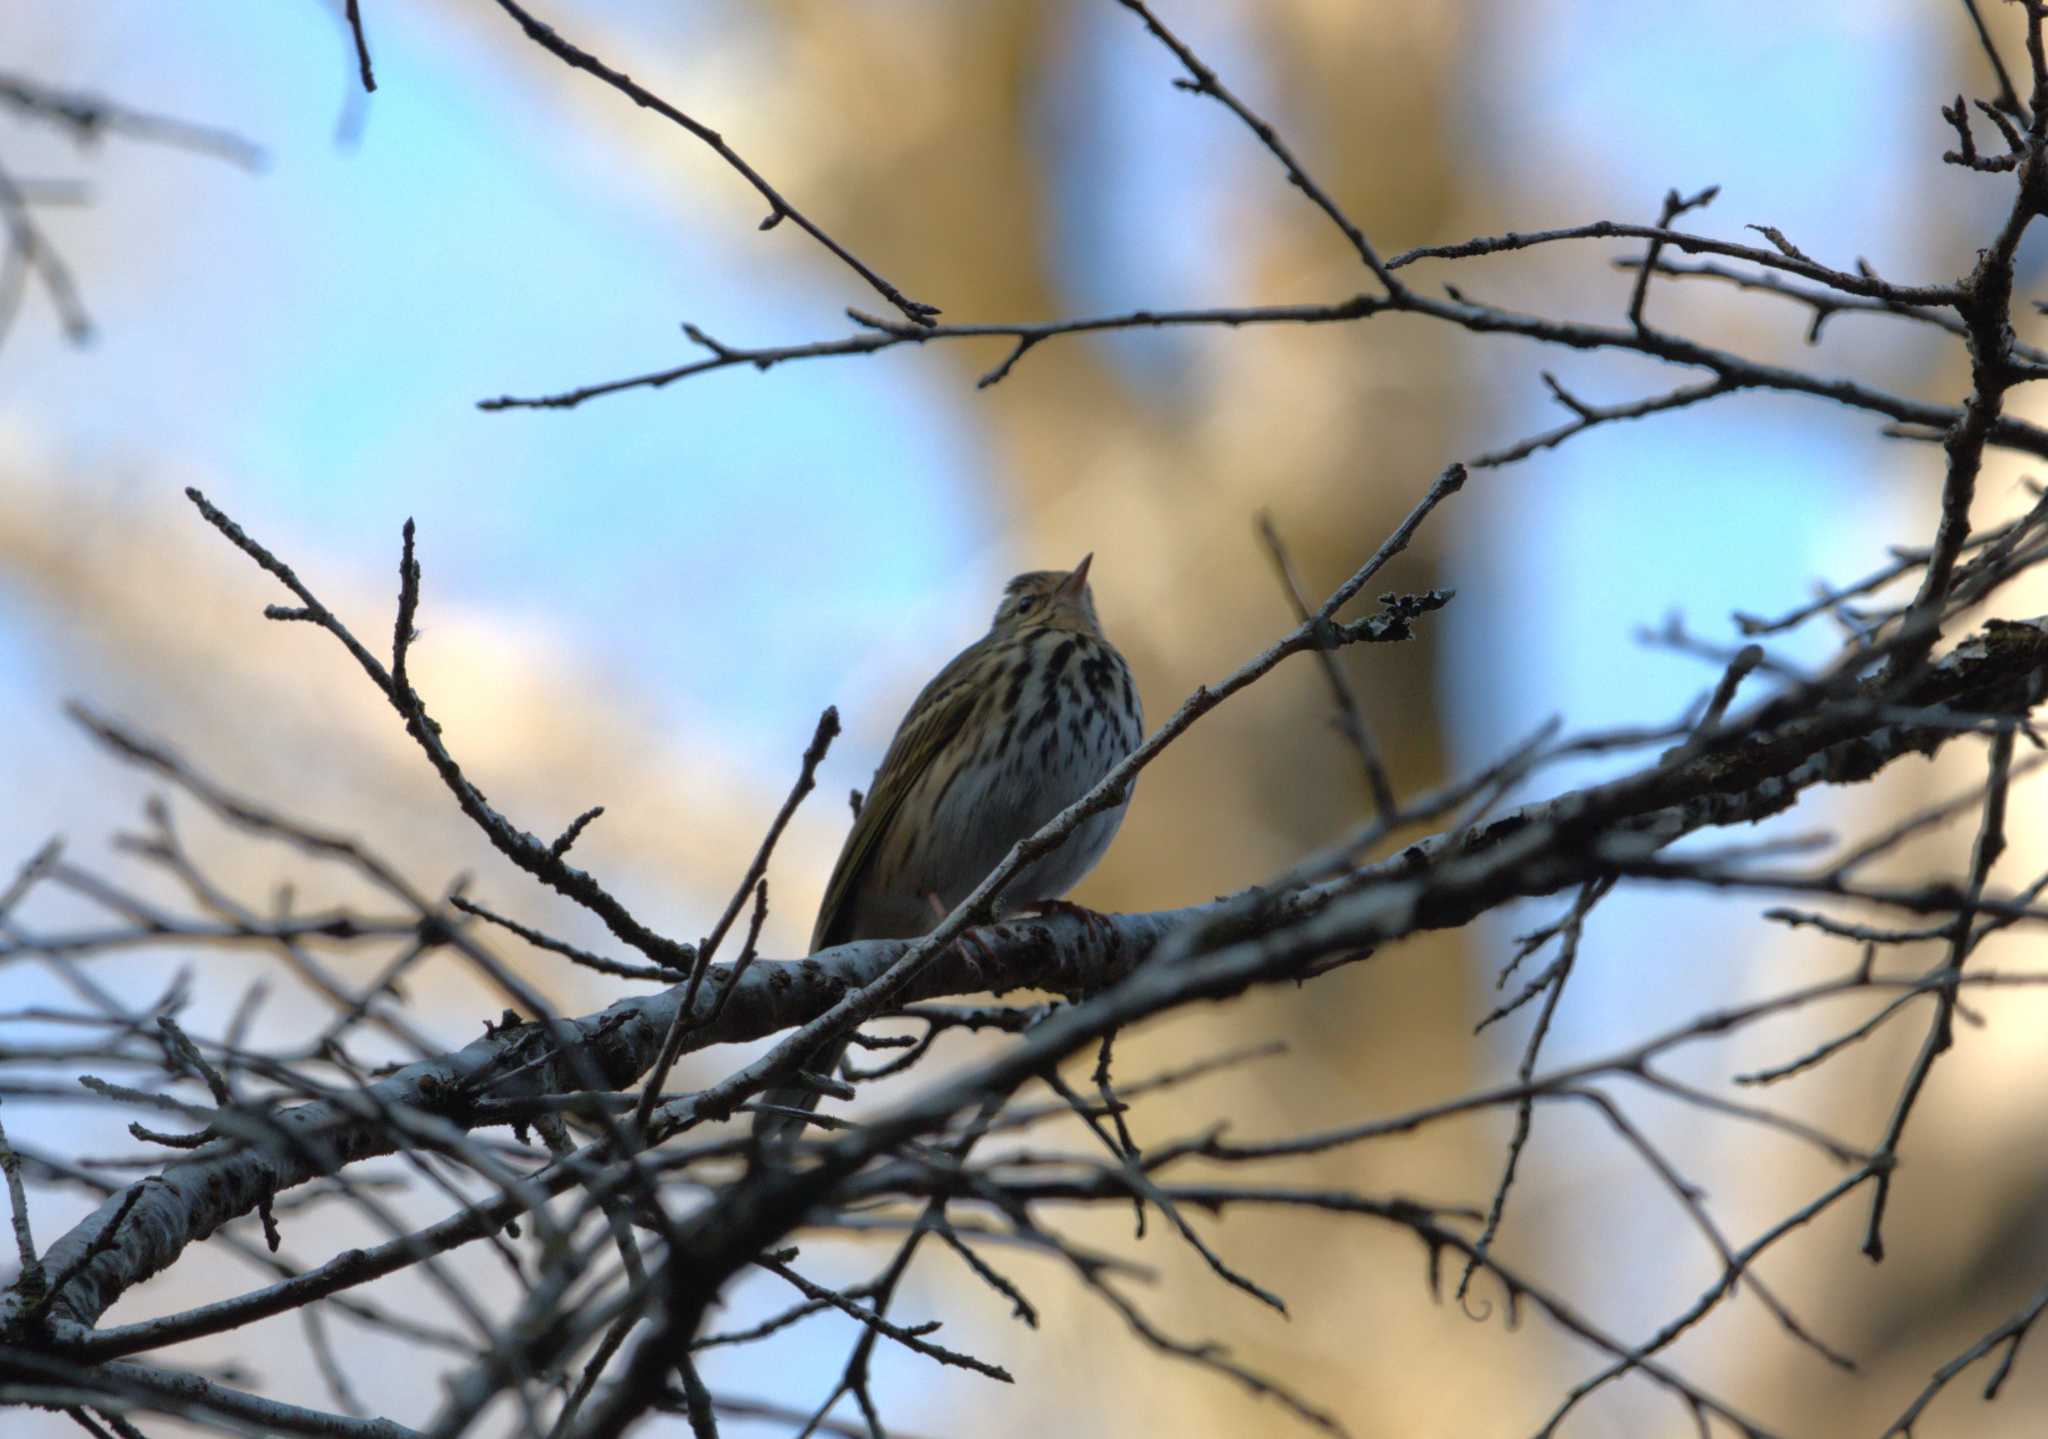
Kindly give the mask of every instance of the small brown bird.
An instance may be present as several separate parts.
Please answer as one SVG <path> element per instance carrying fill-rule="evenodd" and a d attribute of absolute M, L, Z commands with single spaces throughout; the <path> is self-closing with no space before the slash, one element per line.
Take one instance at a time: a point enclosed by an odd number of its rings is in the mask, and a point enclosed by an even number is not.
<path fill-rule="evenodd" d="M 1009 581 L 988 633 L 949 662 L 915 699 L 879 766 L 828 883 L 811 940 L 812 953 L 855 939 L 921 936 L 971 892 L 1017 843 L 1076 801 L 1136 747 L 1142 737 L 1142 712 L 1128 665 L 1100 628 L 1087 580 L 1092 554 L 1069 572 L 1032 572 Z M 1120 825 L 1124 804 L 1090 817 L 1060 848 L 1018 873 L 999 901 L 1012 909 L 1059 898 L 1096 864 Z M 806 1121 L 789 1115 L 759 1112 L 754 1134 L 777 1142 L 798 1135 Z M 809 1110 L 819 1096 L 810 1086 L 788 1086 L 764 1094 L 767 1104 Z M 829 1074 L 846 1048 L 842 1040 L 808 1057 L 803 1069 Z"/>

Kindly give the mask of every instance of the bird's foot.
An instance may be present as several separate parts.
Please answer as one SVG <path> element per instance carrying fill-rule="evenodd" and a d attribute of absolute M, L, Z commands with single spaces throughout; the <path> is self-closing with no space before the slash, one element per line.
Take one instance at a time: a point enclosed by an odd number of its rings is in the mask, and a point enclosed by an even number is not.
<path fill-rule="evenodd" d="M 971 928 L 958 936 L 949 947 L 960 951 L 962 956 L 984 969 L 993 969 L 997 963 L 995 954 Z M 935 891 L 926 890 L 923 897 L 933 916 L 935 924 L 943 920 L 951 911 Z"/>
<path fill-rule="evenodd" d="M 1118 937 L 1114 924 L 1100 911 L 1063 899 L 1041 899 L 1022 906 L 1015 917 L 1034 914 L 1038 916 L 1065 915 L 1081 922 L 1091 939 L 1102 945 L 1105 949 L 1113 947 Z"/>

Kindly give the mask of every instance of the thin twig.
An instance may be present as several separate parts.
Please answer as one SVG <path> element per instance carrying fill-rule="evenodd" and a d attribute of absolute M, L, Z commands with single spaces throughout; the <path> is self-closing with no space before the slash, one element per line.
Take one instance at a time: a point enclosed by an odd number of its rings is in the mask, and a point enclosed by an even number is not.
<path fill-rule="evenodd" d="M 765 917 L 764 873 L 775 846 L 796 808 L 814 787 L 816 771 L 841 727 L 836 707 L 828 706 L 821 714 L 812 737 L 801 758 L 798 777 L 770 825 L 743 876 L 708 937 L 700 944 L 690 975 L 658 1057 L 644 1085 L 634 1119 L 635 1127 L 644 1132 L 695 1014 L 695 1001 L 712 957 L 749 896 L 756 899 L 757 913 Z M 740 976 L 735 971 L 728 984 L 727 995 Z M 758 918 L 753 931 L 758 935 Z"/>
<path fill-rule="evenodd" d="M 751 184 L 771 206 L 759 228 L 769 230 L 785 219 L 792 221 L 864 280 L 915 324 L 930 324 L 939 308 L 909 298 L 796 208 L 726 142 L 721 135 L 560 36 L 552 27 L 540 22 L 513 0 L 496 1 L 533 41 L 572 67 L 585 71 L 633 100 L 636 105 L 655 111 L 702 141 Z"/>
<path fill-rule="evenodd" d="M 365 93 L 373 92 L 377 89 L 368 45 L 360 12 L 360 0 L 346 0 L 345 17 L 352 37 L 358 64 L 360 79 Z"/>
<path fill-rule="evenodd" d="M 1948 953 L 1941 968 L 1950 976 L 1959 974 L 1974 945 L 1973 923 L 1990 871 L 2006 847 L 2004 828 L 2014 737 L 2012 727 L 2002 728 L 1992 740 L 1982 822 L 1974 849 L 1967 893 L 1950 925 Z M 1936 1011 L 1922 1045 L 1905 1080 L 1876 1151 L 1873 1197 L 1862 1249 L 1875 1262 L 1884 1259 L 1882 1230 L 1897 1148 L 1915 1104 L 1938 1057 L 1952 1045 L 1955 992 L 1952 986 L 1935 990 Z"/>
<path fill-rule="evenodd" d="M 1317 645 L 1315 652 L 1335 703 L 1337 727 L 1357 751 L 1377 815 L 1383 818 L 1395 812 L 1397 801 L 1380 751 L 1350 685 L 1332 652 L 1333 646 L 1326 642 Z M 1310 621 L 1308 605 L 1287 553 L 1269 514 L 1262 511 L 1258 518 L 1259 528 L 1299 622 Z"/>
<path fill-rule="evenodd" d="M 1367 268 L 1391 296 L 1402 292 L 1406 288 L 1394 277 L 1363 232 L 1309 174 L 1276 131 L 1221 82 L 1218 75 L 1156 17 L 1142 0 L 1117 0 L 1139 18 L 1149 32 L 1170 51 L 1188 72 L 1188 78 L 1174 81 L 1179 88 L 1217 100 L 1243 122 L 1283 166 L 1288 182 L 1302 191 L 1344 235 Z"/>

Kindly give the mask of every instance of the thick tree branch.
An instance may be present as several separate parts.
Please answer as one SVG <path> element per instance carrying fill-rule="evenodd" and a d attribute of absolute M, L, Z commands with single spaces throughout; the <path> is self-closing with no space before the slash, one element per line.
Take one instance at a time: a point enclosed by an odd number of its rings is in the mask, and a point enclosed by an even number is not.
<path fill-rule="evenodd" d="M 1708 826 L 1750 822 L 1785 809 L 1811 785 L 1861 782 L 1904 755 L 1933 752 L 1957 734 L 1951 725 L 1894 723 L 1852 702 L 1841 719 L 1792 721 L 1745 742 L 1531 806 L 1412 845 L 1388 861 L 1313 885 L 1091 924 L 1060 914 L 981 927 L 975 946 L 940 951 L 888 993 L 891 1003 L 1025 987 L 1072 993 L 1108 991 L 1085 1007 L 1053 1016 L 1012 1060 L 1023 1080 L 1057 1033 L 1072 1047 L 1174 1005 L 1233 993 L 1261 980 L 1289 978 L 1322 956 L 1350 954 L 1423 930 L 1458 925 L 1508 899 L 1551 893 L 1596 879 L 1615 868 L 1604 852 L 1637 854 Z M 630 1085 L 653 1061 L 676 1016 L 682 985 L 556 1026 L 576 1038 L 577 1066 L 535 1024 L 502 1029 L 460 1051 L 411 1065 L 369 1087 L 362 1102 L 332 1099 L 280 1111 L 274 1125 L 307 1144 L 222 1142 L 166 1169 L 141 1197 L 113 1245 L 86 1265 L 50 1306 L 68 1324 L 89 1327 L 121 1292 L 173 1262 L 186 1245 L 273 1194 L 318 1176 L 322 1152 L 343 1165 L 392 1151 L 395 1136 L 381 1114 L 410 1109 L 465 1127 L 479 1101 L 526 1098 L 583 1087 L 577 1077 L 587 1065 L 615 1089 Z M 704 1020 L 689 1026 L 683 1052 L 770 1035 L 833 1013 L 847 994 L 867 990 L 925 941 L 857 941 L 800 961 L 756 960 L 727 998 L 727 966 L 713 967 L 695 1002 Z M 2019 717 L 2048 690 L 2048 619 L 1995 624 L 1927 670 L 1913 705 Z M 664 1106 L 677 1124 L 729 1106 L 717 1093 L 752 1092 L 773 1075 L 760 1061 L 708 1094 Z M 45 1252 L 45 1267 L 60 1272 L 89 1246 L 119 1201 L 110 1201 Z M 936 1122 L 968 1099 L 947 1089 L 905 1123 Z M 23 1312 L 18 1294 L 0 1300 L 0 1333 Z M 1172 936 L 1173 962 L 1140 963 Z M 541 1060 L 517 1073 L 504 1072 L 511 1056 Z"/>

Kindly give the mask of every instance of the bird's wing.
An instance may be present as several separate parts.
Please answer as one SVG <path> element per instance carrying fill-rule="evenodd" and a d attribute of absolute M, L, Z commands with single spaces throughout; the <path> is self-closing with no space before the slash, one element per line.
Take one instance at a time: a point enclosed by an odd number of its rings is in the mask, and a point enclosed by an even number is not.
<path fill-rule="evenodd" d="M 988 687 L 969 682 L 986 653 L 986 644 L 976 644 L 961 653 L 934 677 L 913 703 L 881 763 L 828 882 L 812 937 L 812 952 L 855 937 L 849 932 L 854 912 L 854 899 L 885 839 L 897 821 L 907 797 L 965 727 L 978 699 Z"/>

